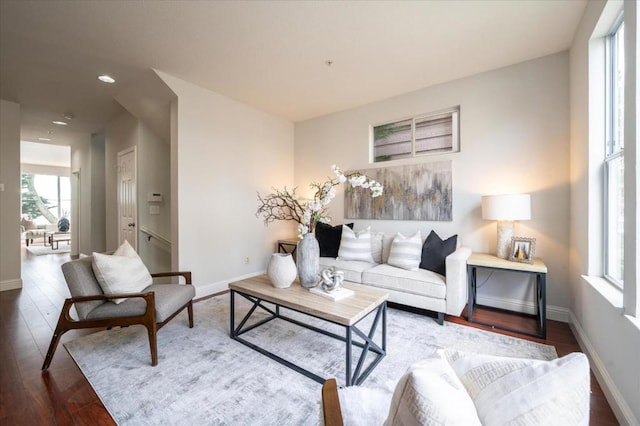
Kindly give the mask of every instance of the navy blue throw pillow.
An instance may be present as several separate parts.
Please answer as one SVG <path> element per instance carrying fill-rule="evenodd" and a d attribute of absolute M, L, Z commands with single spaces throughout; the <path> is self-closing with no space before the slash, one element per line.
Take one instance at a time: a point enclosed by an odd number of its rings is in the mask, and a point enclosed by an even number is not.
<path fill-rule="evenodd" d="M 446 275 L 445 258 L 456 250 L 457 242 L 457 235 L 454 235 L 444 241 L 432 230 L 428 236 L 422 248 L 421 262 L 419 266 L 420 268 L 432 271 L 442 275 Z"/>
<path fill-rule="evenodd" d="M 333 226 L 320 222 L 316 224 L 315 233 L 316 239 L 318 240 L 321 257 L 330 257 L 335 258 L 337 257 L 341 240 L 342 229 L 342 225 Z M 354 223 L 344 224 L 353 230 Z"/>

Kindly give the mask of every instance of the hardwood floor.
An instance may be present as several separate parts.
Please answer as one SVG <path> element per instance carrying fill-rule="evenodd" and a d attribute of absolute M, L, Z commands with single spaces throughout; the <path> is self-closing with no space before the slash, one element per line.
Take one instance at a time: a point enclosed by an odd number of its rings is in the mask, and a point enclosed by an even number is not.
<path fill-rule="evenodd" d="M 70 259 L 69 255 L 36 256 L 29 253 L 22 247 L 22 265 L 23 289 L 0 292 L 0 425 L 111 425 L 115 424 L 91 387 L 61 344 L 58 348 L 49 371 L 41 374 L 41 367 L 64 300 L 69 294 L 59 266 Z M 559 356 L 581 350 L 567 324 L 549 320 L 547 340 L 530 339 L 555 346 Z M 591 425 L 614 425 L 618 424 L 599 386 L 592 374 Z M 493 310 L 483 310 L 479 315 L 490 321 L 507 323 L 515 327 L 531 327 L 530 319 Z M 67 332 L 62 339 L 62 343 L 92 331 L 75 331 Z M 446 320 L 485 329 L 475 324 L 468 324 L 463 318 L 447 317 Z"/>

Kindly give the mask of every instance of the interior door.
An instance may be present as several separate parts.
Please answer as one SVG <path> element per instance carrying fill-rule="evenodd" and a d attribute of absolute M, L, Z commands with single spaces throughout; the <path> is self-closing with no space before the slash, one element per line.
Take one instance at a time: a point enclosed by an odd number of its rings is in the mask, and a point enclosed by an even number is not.
<path fill-rule="evenodd" d="M 118 153 L 118 192 L 117 196 L 118 204 L 118 217 L 119 239 L 118 243 L 121 244 L 126 240 L 130 243 L 133 248 L 137 250 L 137 234 L 136 230 L 137 214 L 137 190 L 136 183 L 137 179 L 136 168 L 136 149 L 133 147 Z"/>

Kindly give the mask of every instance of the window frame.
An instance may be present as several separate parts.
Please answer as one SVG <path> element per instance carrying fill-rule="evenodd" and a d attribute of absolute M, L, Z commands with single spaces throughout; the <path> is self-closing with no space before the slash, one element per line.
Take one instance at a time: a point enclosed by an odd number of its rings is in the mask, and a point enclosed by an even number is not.
<path fill-rule="evenodd" d="M 460 106 L 456 106 L 436 111 L 382 122 L 370 125 L 370 156 L 369 161 L 371 164 L 392 163 L 421 157 L 454 153 L 460 152 L 459 127 Z M 386 125 L 398 123 L 411 120 L 411 151 L 408 157 L 386 160 L 376 161 L 375 142 L 375 128 Z M 452 134 L 451 132 L 452 145 L 450 150 L 433 152 L 416 153 L 416 122 L 433 117 L 441 116 L 445 114 L 451 114 Z"/>
<path fill-rule="evenodd" d="M 624 14 L 619 14 L 606 37 L 605 52 L 605 62 L 606 66 L 605 77 L 605 135 L 603 169 L 603 194 L 604 198 L 603 211 L 603 277 L 613 285 L 621 289 L 624 287 L 624 280 L 617 279 L 610 272 L 609 267 L 611 254 L 609 249 L 610 243 L 610 219 L 609 215 L 610 197 L 610 176 L 616 171 L 610 166 L 613 162 L 621 159 L 624 163 L 624 141 L 617 140 L 618 116 L 615 106 L 617 101 L 616 81 L 614 77 L 617 70 L 618 48 L 616 36 L 624 22 Z M 624 275 L 624 247 L 621 254 L 623 265 L 623 277 Z M 621 129 L 624 133 L 624 123 Z"/>

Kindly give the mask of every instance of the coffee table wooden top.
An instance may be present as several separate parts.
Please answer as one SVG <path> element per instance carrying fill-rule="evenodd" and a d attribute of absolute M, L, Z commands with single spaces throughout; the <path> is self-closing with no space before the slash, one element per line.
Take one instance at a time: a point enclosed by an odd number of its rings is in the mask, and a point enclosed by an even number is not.
<path fill-rule="evenodd" d="M 288 288 L 281 289 L 273 287 L 266 275 L 262 275 L 235 282 L 229 284 L 229 288 L 235 291 L 249 295 L 323 319 L 347 326 L 352 326 L 388 299 L 388 294 L 383 291 L 347 282 L 343 286 L 354 291 L 352 296 L 336 301 L 309 292 L 309 290 L 300 286 L 297 280 Z"/>

